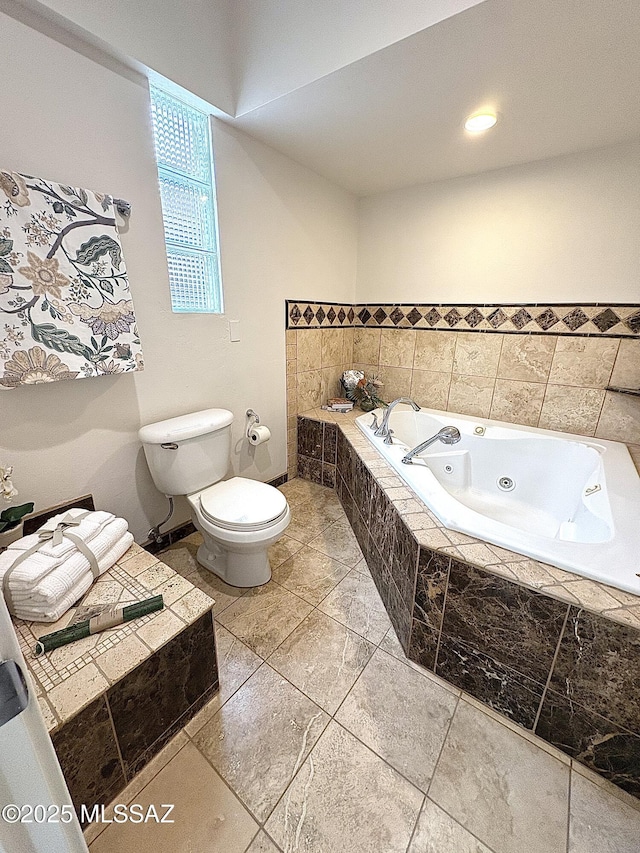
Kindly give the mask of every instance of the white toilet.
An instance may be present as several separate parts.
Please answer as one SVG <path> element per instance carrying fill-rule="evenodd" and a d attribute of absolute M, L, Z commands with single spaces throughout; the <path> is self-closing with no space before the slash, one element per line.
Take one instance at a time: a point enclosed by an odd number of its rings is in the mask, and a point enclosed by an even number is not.
<path fill-rule="evenodd" d="M 140 429 L 138 434 L 156 487 L 166 495 L 186 495 L 191 507 L 193 522 L 205 538 L 197 553 L 197 561 L 233 586 L 251 587 L 266 583 L 272 577 L 267 552 L 270 545 L 279 539 L 290 523 L 290 511 L 284 494 L 268 484 L 240 477 L 222 481 L 228 469 L 230 456 L 232 413 L 224 409 L 209 409 L 148 425 Z"/>

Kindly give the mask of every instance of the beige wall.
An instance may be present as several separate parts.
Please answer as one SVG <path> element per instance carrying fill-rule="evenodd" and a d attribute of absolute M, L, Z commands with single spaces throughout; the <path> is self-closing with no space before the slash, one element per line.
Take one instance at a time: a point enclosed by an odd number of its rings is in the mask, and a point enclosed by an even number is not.
<path fill-rule="evenodd" d="M 358 328 L 354 330 L 354 363 L 365 372 L 379 374 L 384 383 L 383 396 L 386 401 L 409 395 L 420 404 L 430 408 L 554 430 L 620 441 L 630 444 L 640 444 L 640 398 L 604 391 L 608 385 L 640 388 L 640 344 L 639 340 L 553 335 L 536 335 Z"/>
<path fill-rule="evenodd" d="M 227 316 L 174 315 L 170 309 L 161 214 L 149 123 L 148 95 L 144 81 L 132 82 L 8 17 L 0 16 L 3 39 L 3 82 L 0 105 L 4 119 L 0 148 L 0 166 L 107 192 L 131 201 L 133 212 L 122 239 L 147 367 L 144 373 L 14 389 L 0 395 L 0 459 L 13 464 L 20 497 L 43 507 L 91 491 L 100 506 L 126 516 L 139 542 L 164 513 L 165 501 L 152 484 L 136 434 L 141 424 L 210 406 L 229 407 L 235 414 L 232 455 L 233 471 L 266 481 L 286 470 L 284 298 L 294 293 L 311 292 L 329 300 L 354 301 L 356 214 L 354 198 L 279 154 L 218 122 L 214 130 L 223 276 Z M 246 408 L 255 408 L 274 433 L 271 442 L 251 449 L 244 437 Z M 241 342 L 229 343 L 227 319 L 240 319 Z M 175 521 L 187 519 L 186 507 L 181 502 Z"/>
<path fill-rule="evenodd" d="M 360 201 L 357 302 L 376 302 L 479 303 L 550 302 L 640 302 L 640 142 L 561 157 L 453 180 L 408 188 L 365 198 Z"/>

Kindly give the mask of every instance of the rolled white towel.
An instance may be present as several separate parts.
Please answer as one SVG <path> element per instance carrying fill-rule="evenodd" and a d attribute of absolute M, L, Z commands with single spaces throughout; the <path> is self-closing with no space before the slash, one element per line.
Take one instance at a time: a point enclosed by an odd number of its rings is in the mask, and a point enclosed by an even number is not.
<path fill-rule="evenodd" d="M 12 610 L 14 616 L 25 621 L 50 622 L 55 622 L 77 601 L 90 589 L 94 580 L 91 571 L 86 571 L 74 585 L 58 600 L 50 604 L 30 602 L 29 600 L 18 602 Z M 134 540 L 132 534 L 127 532 L 104 556 L 100 563 L 105 565 L 105 571 L 116 563 L 119 558 L 130 548 Z"/>
<path fill-rule="evenodd" d="M 31 557 L 27 558 L 9 577 L 9 588 L 14 602 L 29 600 L 40 603 L 54 603 L 67 594 L 86 572 L 91 570 L 90 561 L 77 549 L 72 553 L 54 569 L 40 579 L 37 584 L 23 584 L 15 580 L 21 567 L 29 562 Z M 125 519 L 116 518 L 91 540 L 89 546 L 97 561 L 99 575 L 111 566 L 105 558 L 114 547 L 118 545 L 128 531 L 128 525 Z"/>
<path fill-rule="evenodd" d="M 54 545 L 52 540 L 41 540 L 37 532 L 11 543 L 5 551 L 0 554 L 0 580 L 21 554 L 41 542 L 40 548 L 16 567 L 11 576 L 11 585 L 29 588 L 34 586 L 47 574 L 65 561 L 73 554 L 78 552 L 78 547 L 71 539 L 64 537 L 59 545 Z M 70 532 L 83 541 L 93 550 L 91 543 L 116 518 L 112 513 L 98 511 L 90 513 L 80 520 L 79 524 L 71 527 Z M 68 517 L 76 518 L 84 514 L 85 510 L 74 508 L 67 512 L 55 516 L 43 525 L 39 530 L 52 531 L 64 519 Z"/>

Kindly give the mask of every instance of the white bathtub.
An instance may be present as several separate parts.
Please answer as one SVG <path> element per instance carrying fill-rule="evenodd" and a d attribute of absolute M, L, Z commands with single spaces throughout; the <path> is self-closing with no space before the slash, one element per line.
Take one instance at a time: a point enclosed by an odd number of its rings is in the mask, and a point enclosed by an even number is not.
<path fill-rule="evenodd" d="M 389 415 L 394 444 L 387 445 L 370 430 L 371 414 L 365 414 L 355 420 L 359 428 L 445 526 L 570 571 L 640 595 L 640 478 L 624 444 L 424 409 L 417 413 L 400 404 Z M 462 439 L 455 445 L 434 444 L 407 465 L 400 461 L 407 451 L 449 424 L 458 428 Z"/>

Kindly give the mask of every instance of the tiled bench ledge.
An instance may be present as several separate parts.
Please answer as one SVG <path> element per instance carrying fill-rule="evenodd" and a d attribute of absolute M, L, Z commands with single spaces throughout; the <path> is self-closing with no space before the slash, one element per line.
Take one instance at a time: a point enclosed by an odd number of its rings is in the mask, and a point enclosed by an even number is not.
<path fill-rule="evenodd" d="M 640 798 L 640 598 L 443 527 L 353 424 L 354 417 L 316 411 L 298 417 L 298 476 L 329 485 L 333 481 L 395 629 L 407 655 Z"/>
<path fill-rule="evenodd" d="M 85 606 L 134 602 L 160 593 L 164 595 L 165 609 L 37 657 L 33 654 L 37 637 L 66 626 L 73 619 L 74 608 L 55 624 L 13 621 L 44 716 L 75 806 L 109 803 L 219 688 L 212 612 L 213 600 L 152 555 L 135 545 L 97 581 L 81 604 Z"/>

